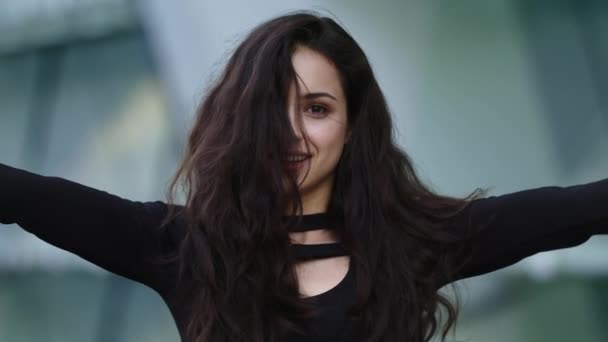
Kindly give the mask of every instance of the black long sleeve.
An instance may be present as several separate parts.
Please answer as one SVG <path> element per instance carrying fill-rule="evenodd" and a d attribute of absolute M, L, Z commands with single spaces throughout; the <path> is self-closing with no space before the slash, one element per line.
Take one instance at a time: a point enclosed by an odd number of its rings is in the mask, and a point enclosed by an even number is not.
<path fill-rule="evenodd" d="M 169 236 L 162 236 L 157 228 L 168 208 L 166 204 L 160 201 L 152 202 L 142 202 L 132 201 L 58 177 L 47 177 L 0 164 L 0 223 L 7 224 L 15 223 L 48 243 L 77 255 L 109 271 L 145 284 L 157 290 L 162 289 L 168 280 L 168 268 L 159 267 L 156 258 L 162 254 L 172 240 Z"/>
<path fill-rule="evenodd" d="M 0 164 L 0 223 L 8 224 L 15 223 L 53 245 L 76 254 L 107 270 L 149 285 L 158 284 L 163 275 L 160 269 L 152 260 L 166 250 L 178 239 L 174 236 L 160 236 L 156 229 L 167 210 L 167 204 L 160 201 L 150 202 L 132 201 L 58 177 L 46 177 Z M 539 252 L 575 246 L 587 241 L 594 234 L 608 234 L 608 178 L 595 182 L 567 187 L 549 186 L 475 200 L 450 221 L 450 226 L 459 230 L 473 226 L 484 225 L 482 231 L 467 242 L 473 250 L 472 259 L 467 262 L 458 279 L 484 274 L 510 265 Z"/>
<path fill-rule="evenodd" d="M 463 267 L 456 280 L 483 274 L 506 267 L 536 253 L 576 246 L 582 244 L 595 234 L 608 234 L 608 178 L 595 182 L 565 187 L 549 186 L 525 190 L 503 195 L 474 200 L 464 210 L 451 220 L 450 225 L 453 229 L 461 229 L 473 227 L 483 227 L 477 234 L 467 241 L 473 256 Z"/>

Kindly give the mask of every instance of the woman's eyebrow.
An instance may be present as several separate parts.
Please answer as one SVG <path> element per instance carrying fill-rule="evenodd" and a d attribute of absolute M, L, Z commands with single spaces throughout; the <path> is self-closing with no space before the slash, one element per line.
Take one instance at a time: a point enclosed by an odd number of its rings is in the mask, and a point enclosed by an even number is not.
<path fill-rule="evenodd" d="M 336 97 L 328 93 L 324 92 L 316 92 L 314 93 L 308 93 L 303 95 L 302 98 L 309 100 L 309 99 L 313 99 L 321 97 L 328 97 L 334 100 L 335 101 L 337 101 Z"/>

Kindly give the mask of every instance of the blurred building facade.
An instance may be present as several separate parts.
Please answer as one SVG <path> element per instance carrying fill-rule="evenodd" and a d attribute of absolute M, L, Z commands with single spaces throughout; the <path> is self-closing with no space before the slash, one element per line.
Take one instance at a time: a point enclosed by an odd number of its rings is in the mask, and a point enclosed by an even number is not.
<path fill-rule="evenodd" d="M 263 20 L 295 9 L 313 9 L 337 18 L 365 49 L 393 112 L 400 143 L 412 157 L 424 179 L 440 191 L 461 197 L 479 186 L 493 186 L 493 195 L 548 185 L 570 185 L 608 177 L 608 4 L 600 0 L 514 1 L 510 0 L 449 2 L 441 1 L 296 1 L 289 4 L 276 0 L 253 4 L 246 1 L 162 1 L 90 0 L 77 2 L 61 0 L 8 0 L 0 4 L 0 162 L 39 173 L 58 176 L 136 200 L 162 199 L 167 182 L 176 167 L 196 103 L 210 81 L 221 69 L 223 61 L 248 30 Z M 178 341 L 177 331 L 162 300 L 150 289 L 113 275 L 41 241 L 14 225 L 0 228 L 0 341 Z M 466 306 L 455 338 L 476 341 L 605 341 L 608 337 L 608 239 L 597 236 L 581 247 L 537 255 L 509 268 L 460 283 Z"/>

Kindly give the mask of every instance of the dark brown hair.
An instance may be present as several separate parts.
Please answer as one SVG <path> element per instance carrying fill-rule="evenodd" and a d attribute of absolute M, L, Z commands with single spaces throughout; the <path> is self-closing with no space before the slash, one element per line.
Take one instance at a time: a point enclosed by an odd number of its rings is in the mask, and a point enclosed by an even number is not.
<path fill-rule="evenodd" d="M 298 321 L 315 313 L 299 296 L 287 229 L 295 222 L 285 220 L 286 203 L 296 203 L 294 214 L 302 209 L 296 185 L 283 170 L 280 159 L 297 143 L 287 113 L 288 88 L 297 78 L 290 58 L 296 46 L 305 46 L 325 56 L 338 69 L 347 102 L 348 119 L 351 135 L 337 166 L 328 212 L 343 243 L 350 253 L 356 272 L 357 301 L 350 314 L 365 324 L 370 341 L 429 341 L 441 323 L 441 311 L 448 316 L 442 333 L 443 340 L 457 318 L 457 307 L 437 290 L 448 282 L 457 265 L 450 246 L 461 237 L 445 228 L 444 222 L 483 192 L 477 189 L 464 200 L 435 194 L 420 180 L 409 157 L 397 145 L 387 104 L 364 52 L 348 33 L 332 19 L 309 12 L 296 12 L 272 19 L 254 28 L 232 54 L 223 72 L 209 90 L 198 108 L 183 160 L 168 190 L 168 201 L 172 202 L 179 184 L 186 194 L 183 214 L 191 224 L 174 258 L 181 264 L 181 278 L 186 279 L 192 314 L 187 329 L 188 339 L 195 342 L 238 341 L 275 341 L 286 329 L 298 329 Z"/>

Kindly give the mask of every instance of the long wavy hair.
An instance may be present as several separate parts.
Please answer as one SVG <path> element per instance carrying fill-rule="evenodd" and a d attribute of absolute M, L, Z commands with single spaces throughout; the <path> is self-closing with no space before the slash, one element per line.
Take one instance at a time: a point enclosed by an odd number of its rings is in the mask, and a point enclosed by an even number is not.
<path fill-rule="evenodd" d="M 297 78 L 291 60 L 295 47 L 305 46 L 323 55 L 337 68 L 347 101 L 348 122 L 351 133 L 335 171 L 335 179 L 327 212 L 356 269 L 356 303 L 348 313 L 365 325 L 368 341 L 429 341 L 441 325 L 443 341 L 456 320 L 459 307 L 438 291 L 455 272 L 453 243 L 464 238 L 445 228 L 444 222 L 486 191 L 477 189 L 464 199 L 437 195 L 420 180 L 409 157 L 396 143 L 389 109 L 366 56 L 354 39 L 332 19 L 313 12 L 295 12 L 266 21 L 252 30 L 230 56 L 223 72 L 211 86 L 199 105 L 187 143 L 184 158 L 168 188 L 167 199 L 171 204 L 180 188 L 186 197 L 180 213 L 189 223 L 184 238 L 172 258 L 180 264 L 180 281 L 192 313 L 186 328 L 187 340 L 196 342 L 223 341 L 275 341 L 288 329 L 302 330 L 298 322 L 315 314 L 314 308 L 300 298 L 288 231 L 302 211 L 297 183 L 283 170 L 282 159 L 297 143 L 288 115 L 288 88 Z M 165 222 L 177 214 L 173 209 Z"/>

